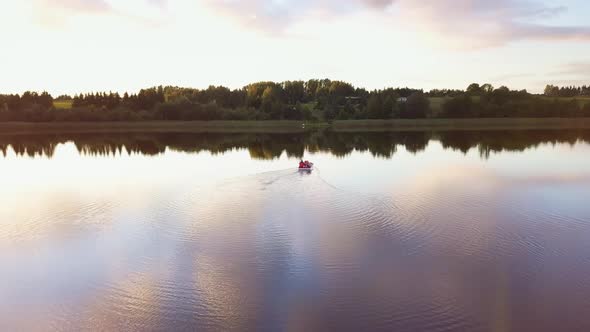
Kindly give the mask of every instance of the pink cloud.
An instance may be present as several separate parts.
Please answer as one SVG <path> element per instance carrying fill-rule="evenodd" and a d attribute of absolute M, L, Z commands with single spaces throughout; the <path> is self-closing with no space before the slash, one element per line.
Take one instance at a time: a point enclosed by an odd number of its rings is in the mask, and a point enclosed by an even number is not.
<path fill-rule="evenodd" d="M 98 13 L 98 14 L 116 11 L 111 3 L 115 2 L 112 0 L 37 0 L 40 7 L 46 10 L 64 9 L 77 12 L 92 13 Z M 148 5 L 157 7 L 164 10 L 169 0 L 143 0 L 143 3 Z"/>
<path fill-rule="evenodd" d="M 335 0 L 301 0 L 297 1 L 287 0 L 228 0 L 224 1 L 214 0 L 203 0 L 204 4 L 220 13 L 247 25 L 251 27 L 259 28 L 268 32 L 280 32 L 292 24 L 313 15 L 317 16 L 330 17 L 346 14 L 363 9 L 382 10 L 392 5 L 396 0 L 351 0 L 347 1 Z"/>
<path fill-rule="evenodd" d="M 406 23 L 427 31 L 437 36 L 456 41 L 472 48 L 494 46 L 517 40 L 567 40 L 571 39 L 590 40 L 590 26 L 554 26 L 538 23 L 544 19 L 555 17 L 568 9 L 562 6 L 552 7 L 530 1 L 508 0 L 497 0 L 493 1 L 481 0 L 426 0 L 418 3 L 408 0 L 399 0 L 400 12 L 406 15 Z"/>
<path fill-rule="evenodd" d="M 501 45 L 516 40 L 590 40 L 590 26 L 559 26 L 543 24 L 543 20 L 557 16 L 569 9 L 563 6 L 548 6 L 537 1 L 517 0 L 389 0 L 355 0 L 347 1 L 325 0 L 314 1 L 308 0 L 291 1 L 263 0 L 224 1 L 214 0 L 204 0 L 208 6 L 249 26 L 268 31 L 277 32 L 283 31 L 291 25 L 319 12 L 325 17 L 336 17 L 346 14 L 367 10 L 379 13 L 390 21 L 393 28 L 400 28 L 416 30 L 441 41 L 453 43 L 468 48 L 475 48 Z"/>
<path fill-rule="evenodd" d="M 148 17 L 144 17 L 135 10 L 135 6 L 119 7 L 115 0 L 34 0 L 36 5 L 35 10 L 37 22 L 45 27 L 52 28 L 64 28 L 68 27 L 68 19 L 78 14 L 93 15 L 101 15 L 115 17 L 134 22 L 143 26 L 150 27 L 158 26 L 162 24 L 161 20 Z M 142 0 L 135 5 L 152 6 L 161 12 L 165 11 L 168 0 Z"/>
<path fill-rule="evenodd" d="M 57 8 L 83 12 L 96 13 L 106 12 L 110 11 L 111 7 L 106 1 L 102 0 L 41 0 L 41 4 L 46 8 Z"/>
<path fill-rule="evenodd" d="M 380 17 L 380 22 L 387 22 L 383 29 L 401 29 L 415 31 L 430 42 L 453 48 L 477 48 L 498 46 L 515 41 L 524 40 L 542 40 L 551 41 L 574 40 L 590 41 L 590 26 L 574 26 L 552 25 L 544 23 L 548 19 L 557 17 L 567 11 L 567 7 L 546 5 L 538 1 L 524 0 L 347 0 L 195 0 L 214 10 L 218 15 L 228 17 L 248 27 L 275 34 L 284 32 L 292 25 L 313 17 L 329 18 L 340 17 L 358 12 L 369 12 Z M 53 9 L 63 9 L 77 12 L 99 14 L 117 12 L 110 4 L 113 0 L 36 0 L 43 4 L 49 13 Z M 179 0 L 143 0 L 145 4 L 164 10 L 168 2 Z M 127 12 L 124 15 L 133 16 L 133 13 Z"/>

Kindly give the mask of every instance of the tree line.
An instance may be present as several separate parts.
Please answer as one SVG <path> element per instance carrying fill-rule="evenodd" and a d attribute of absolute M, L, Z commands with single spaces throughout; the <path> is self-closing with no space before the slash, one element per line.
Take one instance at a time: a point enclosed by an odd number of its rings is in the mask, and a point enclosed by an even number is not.
<path fill-rule="evenodd" d="M 585 97 L 583 96 L 590 97 L 590 86 L 574 86 L 560 87 L 552 85 L 547 85 L 544 91 L 544 95 L 550 97 Z"/>
<path fill-rule="evenodd" d="M 467 88 L 464 93 L 445 100 L 437 117 L 446 118 L 473 118 L 526 117 L 534 118 L 553 117 L 590 117 L 590 99 L 587 103 L 584 99 L 566 98 L 559 98 L 555 96 L 544 95 L 540 96 L 531 94 L 524 90 L 511 90 L 504 86 L 495 88 L 489 84 L 481 85 L 474 83 Z"/>
<path fill-rule="evenodd" d="M 264 82 L 253 83 L 237 90 L 221 86 L 211 86 L 206 89 L 199 89 L 170 86 L 160 86 L 141 90 L 136 93 L 123 93 L 104 92 L 73 95 L 62 95 L 54 99 L 49 93 L 26 92 L 21 95 L 0 95 L 0 121 L 46 122 L 51 121 L 136 121 L 159 120 L 293 120 L 324 121 L 358 119 L 478 118 L 509 117 L 573 117 L 590 116 L 590 103 L 584 104 L 573 97 L 590 96 L 589 87 L 559 87 L 548 86 L 544 95 L 529 94 L 526 90 L 516 91 L 503 86 L 496 88 L 489 84 L 471 84 L 464 90 L 437 89 L 426 92 L 420 89 L 404 88 L 390 88 L 370 91 L 345 82 L 326 79 L 308 81 Z"/>

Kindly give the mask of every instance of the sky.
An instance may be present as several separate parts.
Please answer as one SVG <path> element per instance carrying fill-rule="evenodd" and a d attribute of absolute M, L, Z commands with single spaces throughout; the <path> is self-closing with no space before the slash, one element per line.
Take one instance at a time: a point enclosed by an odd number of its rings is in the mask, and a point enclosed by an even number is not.
<path fill-rule="evenodd" d="M 323 78 L 343 80 L 368 89 L 409 86 L 422 89 L 445 88 L 465 89 L 473 81 L 541 93 L 546 84 L 569 85 L 590 84 L 590 22 L 586 19 L 590 11 L 590 1 L 580 0 L 546 1 L 528 0 L 242 0 L 0 0 L 0 93 L 21 93 L 26 90 L 45 91 L 55 94 L 101 91 L 134 91 L 159 84 L 203 88 L 213 84 L 237 88 L 256 81 L 278 81 Z"/>

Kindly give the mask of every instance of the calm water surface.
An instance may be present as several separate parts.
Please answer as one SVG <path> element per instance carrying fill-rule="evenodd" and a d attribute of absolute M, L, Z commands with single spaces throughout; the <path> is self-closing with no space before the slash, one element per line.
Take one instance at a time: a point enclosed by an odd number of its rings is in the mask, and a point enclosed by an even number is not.
<path fill-rule="evenodd" d="M 238 134 L 0 135 L 0 331 L 89 330 L 336 331 L 590 331 L 590 131 L 518 131 L 514 132 L 450 132 Z M 301 157 L 314 161 L 319 168 L 308 174 L 293 169 Z"/>

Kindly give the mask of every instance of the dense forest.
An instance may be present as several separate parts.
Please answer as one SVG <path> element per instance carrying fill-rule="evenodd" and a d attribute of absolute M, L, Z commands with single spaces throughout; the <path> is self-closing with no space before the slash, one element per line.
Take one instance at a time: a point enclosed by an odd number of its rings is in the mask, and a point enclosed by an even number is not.
<path fill-rule="evenodd" d="M 346 82 L 325 79 L 320 80 L 254 83 L 239 89 L 231 89 L 221 86 L 211 86 L 203 90 L 168 86 L 144 89 L 135 94 L 103 93 L 91 93 L 72 96 L 64 95 L 55 98 L 47 93 L 26 92 L 21 95 L 0 95 L 0 121 L 50 122 L 55 121 L 134 121 L 157 120 L 293 120 L 324 121 L 358 119 L 480 118 L 517 117 L 590 117 L 590 88 L 586 86 L 580 87 L 557 87 L 548 85 L 543 95 L 530 94 L 526 90 L 516 91 L 503 86 L 495 89 L 491 84 L 471 84 L 464 90 L 432 90 L 427 92 L 418 89 L 404 88 L 392 88 L 371 91 L 356 87 Z"/>

